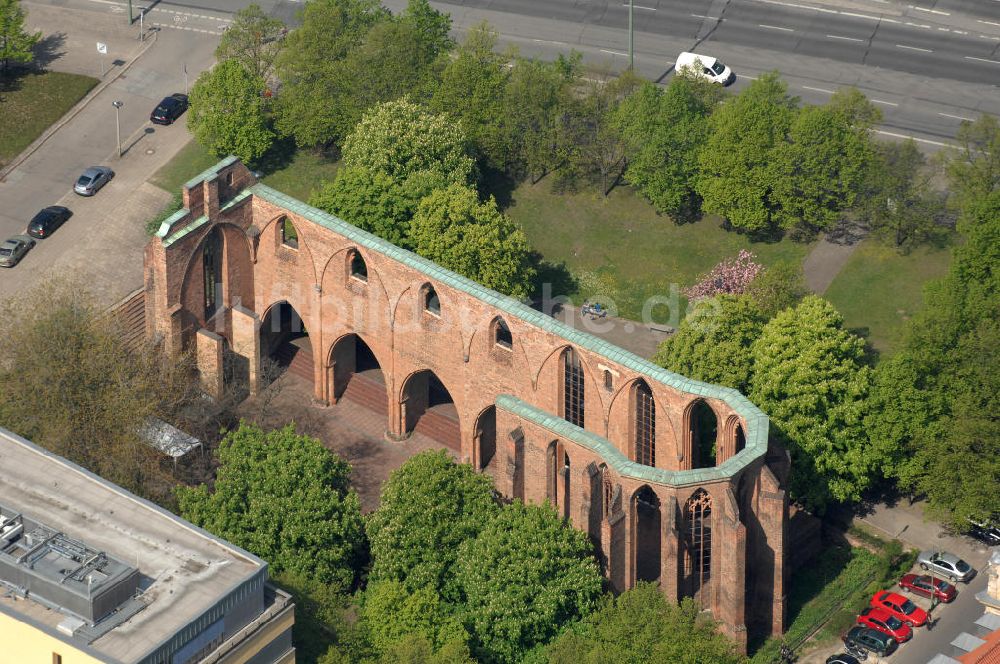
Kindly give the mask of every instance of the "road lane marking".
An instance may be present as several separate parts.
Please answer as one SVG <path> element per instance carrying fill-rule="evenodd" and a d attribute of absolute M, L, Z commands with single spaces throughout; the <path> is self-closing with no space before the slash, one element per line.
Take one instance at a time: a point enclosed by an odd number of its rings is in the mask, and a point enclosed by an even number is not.
<path fill-rule="evenodd" d="M 899 21 L 881 16 L 877 16 L 862 14 L 847 12 L 837 12 L 840 14 L 845 16 L 873 20 L 890 23 L 898 23 Z"/>
<path fill-rule="evenodd" d="M 930 53 L 934 52 L 930 49 L 927 49 L 918 47 L 908 46 L 909 45 L 896 44 L 895 46 L 898 48 L 917 51 L 922 52 Z"/>
<path fill-rule="evenodd" d="M 914 10 L 926 12 L 938 15 L 949 16 L 952 14 L 938 10 L 932 9 L 911 5 L 910 4 L 910 8 L 914 9 Z"/>
<path fill-rule="evenodd" d="M 834 91 L 829 90 L 825 89 L 806 86 L 802 86 L 804 89 L 814 91 L 830 94 L 834 94 Z"/>
<path fill-rule="evenodd" d="M 652 7 L 643 6 L 637 5 L 632 5 L 633 8 L 636 9 L 652 11 L 656 11 L 656 8 Z M 622 7 L 626 7 L 630 5 L 627 3 L 623 3 Z"/>
<path fill-rule="evenodd" d="M 826 35 L 827 39 L 828 38 L 851 41 L 857 42 L 861 42 L 866 41 L 863 39 L 850 37 L 833 35 Z"/>
<path fill-rule="evenodd" d="M 989 25 L 994 26 L 1000 27 L 1000 23 L 996 22 L 981 20 L 977 19 L 977 22 Z"/>
<path fill-rule="evenodd" d="M 932 26 L 928 24 L 919 24 L 911 22 L 906 22 L 905 26 L 906 25 L 911 27 L 915 27 L 925 29 L 932 29 Z"/>
<path fill-rule="evenodd" d="M 902 134 L 895 133 L 882 130 L 876 130 L 876 133 L 887 136 L 903 139 L 910 139 L 919 142 L 942 147 L 950 147 L 954 144 L 940 142 L 927 139 L 924 139 Z"/>
<path fill-rule="evenodd" d="M 779 26 L 775 26 L 763 24 L 757 24 L 763 28 L 777 30 L 790 32 L 794 32 L 794 29 Z"/>
<path fill-rule="evenodd" d="M 969 56 L 964 56 L 966 59 L 983 62 L 1000 65 L 1000 61 Z"/>
<path fill-rule="evenodd" d="M 824 13 L 839 14 L 837 10 L 830 9 L 788 2 L 784 2 L 777 0 L 756 0 L 768 4 L 772 4 L 782 6 L 786 6 L 795 8 L 811 10 Z"/>
<path fill-rule="evenodd" d="M 601 52 L 615 55 L 619 55 L 623 56 L 627 55 L 627 53 L 614 51 L 605 49 L 600 49 Z"/>
<path fill-rule="evenodd" d="M 873 103 L 876 103 L 891 106 L 896 107 L 900 104 L 896 103 L 882 100 L 874 99 L 869 100 Z"/>
<path fill-rule="evenodd" d="M 691 14 L 692 17 L 694 17 L 711 20 L 725 20 L 718 17 L 695 14 Z"/>
<path fill-rule="evenodd" d="M 939 111 L 938 115 L 954 119 L 971 122 L 976 121 L 972 118 L 970 118 L 944 113 L 940 113 Z"/>
<path fill-rule="evenodd" d="M 751 80 L 758 80 L 757 77 L 749 76 L 747 75 L 737 74 L 737 78 L 739 78 Z"/>

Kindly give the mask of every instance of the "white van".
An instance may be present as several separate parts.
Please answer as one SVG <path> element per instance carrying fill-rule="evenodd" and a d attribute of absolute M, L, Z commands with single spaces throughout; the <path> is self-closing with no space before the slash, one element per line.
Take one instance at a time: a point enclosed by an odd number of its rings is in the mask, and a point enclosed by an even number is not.
<path fill-rule="evenodd" d="M 713 57 L 687 52 L 681 52 L 677 58 L 675 65 L 675 72 L 684 71 L 699 77 L 705 78 L 726 86 L 735 81 L 736 75 L 730 68 Z"/>

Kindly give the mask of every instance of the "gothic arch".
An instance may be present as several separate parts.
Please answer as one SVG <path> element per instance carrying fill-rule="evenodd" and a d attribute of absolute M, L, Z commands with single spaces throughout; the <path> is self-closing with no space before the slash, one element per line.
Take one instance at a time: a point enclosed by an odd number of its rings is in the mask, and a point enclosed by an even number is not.
<path fill-rule="evenodd" d="M 658 583 L 661 579 L 662 535 L 662 517 L 661 502 L 655 491 L 648 485 L 644 485 L 635 491 L 630 502 L 632 517 L 632 526 L 633 576 L 635 582 L 646 581 Z"/>
<path fill-rule="evenodd" d="M 496 407 L 491 405 L 481 411 L 477 417 L 474 432 L 474 442 L 477 462 L 476 467 L 480 470 L 486 470 L 491 464 L 495 464 L 495 457 L 497 450 Z"/>
<path fill-rule="evenodd" d="M 639 378 L 634 381 L 630 390 L 630 430 L 631 457 L 639 464 L 656 467 L 656 403 L 651 389 L 645 379 Z"/>
<path fill-rule="evenodd" d="M 341 336 L 331 344 L 326 355 L 325 373 L 327 398 L 334 403 L 344 398 L 357 404 L 380 413 L 388 414 L 388 387 L 383 363 L 376 352 L 364 339 L 360 334 L 352 332 Z"/>
<path fill-rule="evenodd" d="M 715 466 L 720 454 L 719 418 L 713 407 L 706 400 L 699 398 L 688 404 L 684 411 L 683 419 L 684 425 L 683 431 L 686 454 L 689 461 L 688 468 L 702 468 Z"/>
<path fill-rule="evenodd" d="M 260 249 L 259 242 L 261 238 L 271 237 L 273 249 L 268 255 L 275 256 L 278 248 L 281 244 L 279 222 L 287 218 L 295 229 L 298 237 L 298 246 L 296 250 L 302 254 L 308 266 L 308 272 L 313 284 L 321 284 L 309 243 L 305 241 L 302 231 L 303 225 L 296 222 L 292 214 L 284 211 L 269 219 L 261 228 L 258 240 L 258 245 L 256 254 L 259 261 L 260 257 Z"/>
<path fill-rule="evenodd" d="M 742 451 L 745 447 L 746 441 L 742 422 L 738 415 L 733 414 L 728 417 L 723 428 L 720 447 L 723 452 L 720 456 L 719 463 L 723 462 Z"/>
<path fill-rule="evenodd" d="M 712 608 L 710 603 L 713 550 L 713 501 L 711 495 L 700 487 L 685 503 L 683 511 L 683 551 L 684 557 L 682 587 L 682 595 L 693 598 L 703 608 Z"/>
<path fill-rule="evenodd" d="M 443 383 L 432 369 L 422 369 L 410 373 L 401 384 L 397 399 L 401 406 L 402 429 L 405 434 L 419 433 L 428 437 L 461 455 L 460 405 L 453 398 L 453 394 Z"/>

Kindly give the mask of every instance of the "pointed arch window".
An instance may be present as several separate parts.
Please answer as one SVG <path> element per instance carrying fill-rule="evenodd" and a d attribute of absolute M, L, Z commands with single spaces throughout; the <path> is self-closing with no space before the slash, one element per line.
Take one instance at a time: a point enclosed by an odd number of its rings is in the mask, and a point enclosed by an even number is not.
<path fill-rule="evenodd" d="M 222 288 L 221 277 L 221 262 L 222 246 L 221 235 L 218 228 L 214 228 L 209 234 L 203 246 L 204 303 L 204 315 L 206 320 L 212 318 L 221 306 L 221 292 Z"/>
<path fill-rule="evenodd" d="M 353 250 L 350 255 L 349 271 L 350 277 L 363 282 L 368 282 L 368 272 L 366 262 L 359 252 Z"/>
<path fill-rule="evenodd" d="M 650 466 L 655 466 L 655 439 L 656 435 L 655 428 L 655 403 L 652 392 L 647 383 L 640 379 L 634 386 L 634 426 L 635 458 L 638 463 Z"/>
<path fill-rule="evenodd" d="M 294 226 L 288 217 L 283 217 L 280 222 L 281 238 L 282 244 L 293 249 L 298 249 L 299 245 L 297 232 Z"/>
<path fill-rule="evenodd" d="M 687 545 L 687 570 L 690 581 L 690 596 L 700 599 L 702 590 L 708 586 L 711 576 L 712 538 L 711 518 L 712 510 L 712 498 L 704 489 L 698 489 L 687 502 L 685 507 L 686 527 L 685 537 Z"/>
<path fill-rule="evenodd" d="M 494 322 L 493 331 L 494 341 L 495 345 L 508 349 L 512 349 L 512 334 L 507 324 L 503 319 L 498 317 Z"/>
<path fill-rule="evenodd" d="M 585 424 L 585 395 L 584 376 L 579 354 L 572 348 L 568 348 L 562 352 L 563 387 L 563 418 L 579 427 L 583 428 Z"/>
<path fill-rule="evenodd" d="M 424 287 L 422 301 L 424 311 L 436 316 L 440 317 L 441 313 L 441 307 L 440 300 L 433 286 L 429 284 Z"/>

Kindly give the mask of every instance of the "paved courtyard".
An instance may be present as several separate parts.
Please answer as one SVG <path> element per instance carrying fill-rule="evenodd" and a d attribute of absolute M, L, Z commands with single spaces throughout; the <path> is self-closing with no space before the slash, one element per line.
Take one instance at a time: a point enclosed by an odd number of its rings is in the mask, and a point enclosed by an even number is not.
<path fill-rule="evenodd" d="M 240 412 L 242 416 L 267 428 L 280 426 L 293 421 L 299 433 L 313 436 L 352 465 L 352 484 L 360 495 L 363 513 L 377 509 L 381 487 L 391 473 L 413 455 L 426 450 L 448 448 L 417 432 L 403 442 L 390 442 L 385 439 L 386 416 L 347 401 L 327 407 L 312 404 L 312 387 L 304 380 L 287 371 L 269 388 L 272 392 L 250 400 L 241 405 Z"/>

